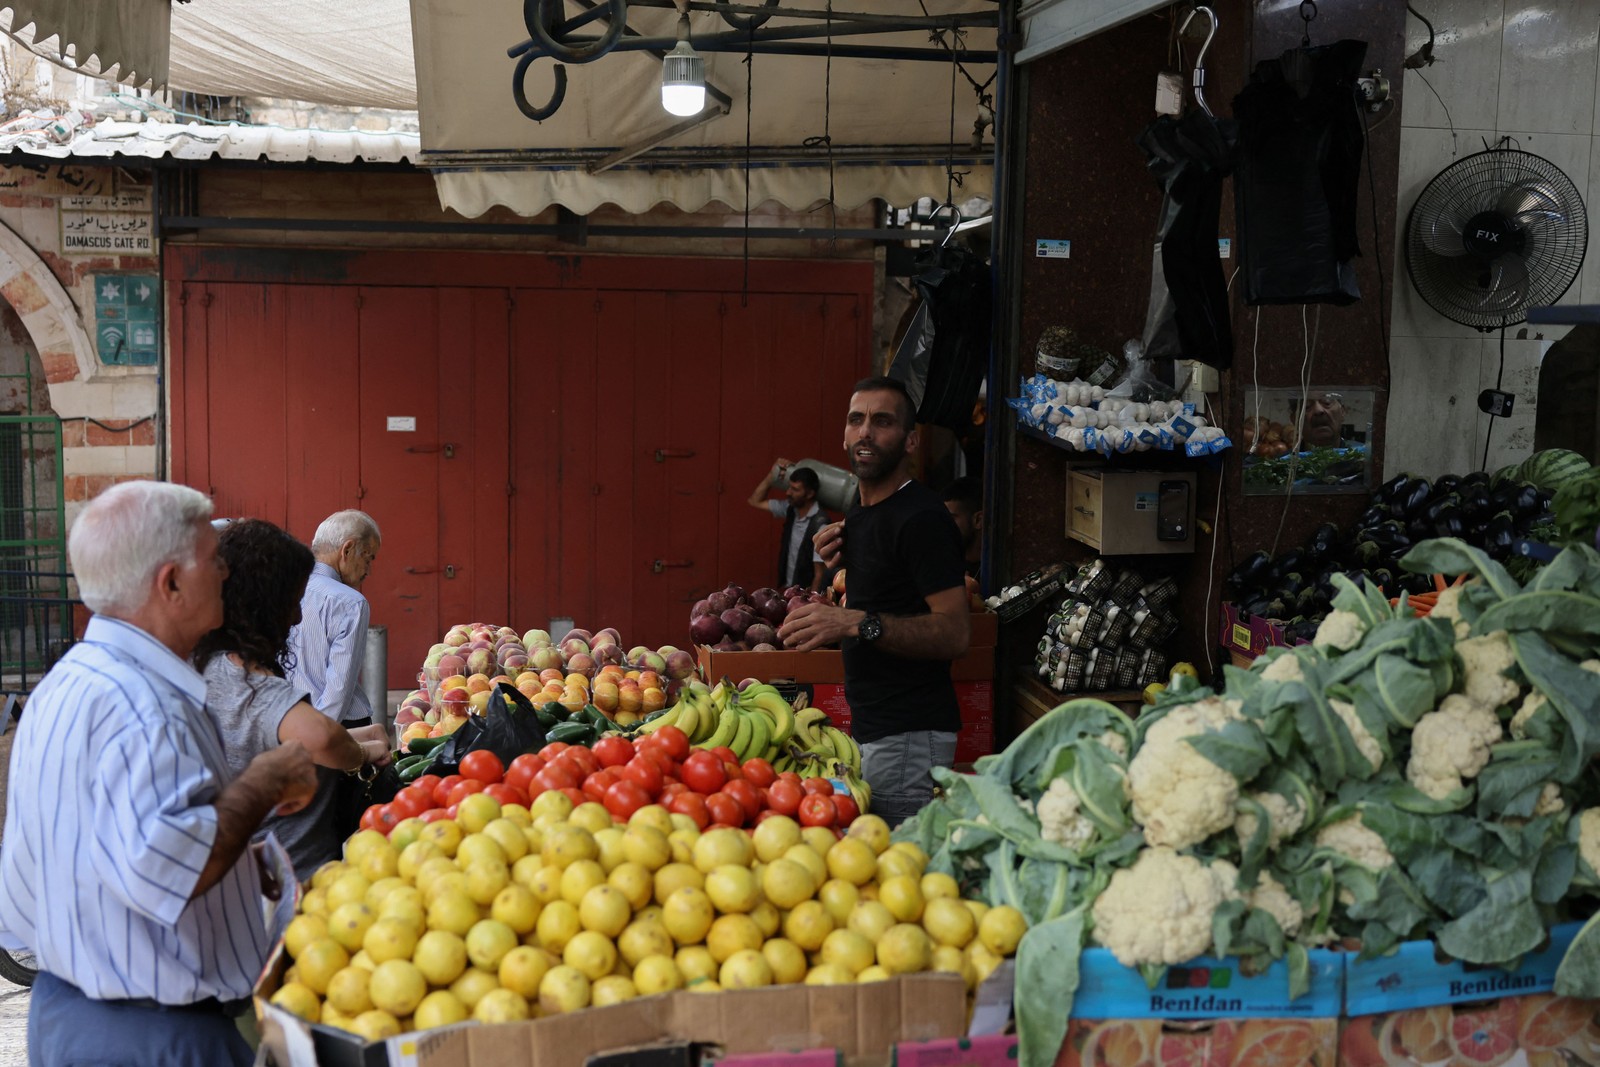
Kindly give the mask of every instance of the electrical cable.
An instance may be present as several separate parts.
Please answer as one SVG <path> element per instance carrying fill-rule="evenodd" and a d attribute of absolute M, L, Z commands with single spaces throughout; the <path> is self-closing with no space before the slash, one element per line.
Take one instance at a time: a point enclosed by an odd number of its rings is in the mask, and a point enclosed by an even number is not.
<path fill-rule="evenodd" d="M 1369 188 L 1369 202 L 1373 231 L 1373 261 L 1377 272 L 1379 288 L 1377 306 L 1380 343 L 1385 359 L 1387 378 L 1386 388 L 1392 390 L 1394 381 L 1392 354 L 1387 316 L 1388 310 L 1388 298 L 1386 294 L 1386 278 L 1382 255 L 1377 254 L 1381 246 L 1379 217 L 1377 209 L 1377 197 L 1370 141 L 1370 131 L 1365 110 L 1357 101 L 1357 108 L 1362 117 L 1364 150 Z"/>
<path fill-rule="evenodd" d="M 1212 544 L 1208 568 L 1206 590 L 1203 601 L 1205 616 L 1203 627 L 1202 639 L 1206 652 L 1208 675 L 1213 674 L 1215 670 L 1213 659 L 1213 646 L 1209 638 L 1210 610 L 1210 599 L 1215 577 L 1217 545 L 1220 540 L 1220 523 L 1224 493 L 1223 478 L 1219 475 L 1215 513 L 1211 529 Z"/>
<path fill-rule="evenodd" d="M 1506 351 L 1505 344 L 1507 324 L 1503 321 L 1500 331 L 1499 346 L 1499 365 L 1496 382 L 1496 392 L 1501 391 L 1503 384 L 1503 377 L 1506 359 Z M 1480 465 L 1480 470 L 1486 473 L 1492 433 L 1497 416 L 1490 414 L 1485 436 L 1483 459 Z"/>
<path fill-rule="evenodd" d="M 824 137 L 827 146 L 829 183 L 828 199 L 832 231 L 837 234 L 837 208 L 835 194 L 835 172 L 831 136 L 831 109 L 832 15 L 832 0 L 827 0 L 827 53 L 825 66 Z M 830 245 L 836 247 L 836 236 L 830 236 Z"/>
<path fill-rule="evenodd" d="M 1296 413 L 1295 440 L 1292 445 L 1284 504 L 1280 517 L 1280 522 L 1273 541 L 1270 556 L 1276 557 L 1291 504 L 1301 445 L 1309 398 L 1309 385 L 1311 379 L 1316 337 L 1320 332 L 1320 303 L 1318 307 L 1316 334 L 1309 331 L 1307 321 L 1307 305 L 1302 304 L 1302 321 L 1304 345 L 1303 361 L 1300 374 L 1301 390 L 1300 403 Z"/>
<path fill-rule="evenodd" d="M 746 135 L 744 177 L 743 248 L 743 281 L 741 299 L 741 308 L 748 307 L 749 299 L 751 184 L 752 152 L 753 72 L 753 47 L 755 32 L 753 23 L 749 32 L 749 48 L 744 61 L 747 72 L 746 101 Z"/>

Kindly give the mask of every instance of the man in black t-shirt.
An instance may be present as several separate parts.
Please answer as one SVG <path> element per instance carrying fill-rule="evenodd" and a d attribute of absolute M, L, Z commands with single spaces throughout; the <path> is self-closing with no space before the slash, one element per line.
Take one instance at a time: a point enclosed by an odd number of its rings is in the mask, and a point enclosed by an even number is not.
<path fill-rule="evenodd" d="M 792 612 L 779 631 L 785 646 L 805 651 L 838 642 L 843 650 L 846 697 L 852 712 L 852 733 L 863 748 L 863 773 L 873 790 L 872 810 L 894 824 L 912 815 L 932 798 L 932 766 L 952 766 L 960 720 L 949 664 L 966 653 L 970 639 L 970 619 L 960 536 L 940 497 L 909 477 L 909 453 L 916 445 L 913 405 L 899 381 L 872 377 L 857 384 L 850 400 L 844 446 L 859 484 L 860 502 L 841 522 L 825 526 L 814 541 L 826 567 L 845 566 L 847 607 L 809 604 Z"/>

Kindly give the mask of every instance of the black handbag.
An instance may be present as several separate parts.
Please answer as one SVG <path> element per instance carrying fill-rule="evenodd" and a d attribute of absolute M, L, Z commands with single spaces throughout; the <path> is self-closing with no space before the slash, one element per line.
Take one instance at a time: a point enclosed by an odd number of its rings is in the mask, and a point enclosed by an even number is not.
<path fill-rule="evenodd" d="M 341 838 L 346 838 L 357 831 L 362 816 L 371 805 L 391 802 L 403 786 L 392 764 L 379 768 L 367 763 L 359 771 L 352 773 L 327 772 L 334 775 L 334 802 L 331 809 L 330 816 Z"/>

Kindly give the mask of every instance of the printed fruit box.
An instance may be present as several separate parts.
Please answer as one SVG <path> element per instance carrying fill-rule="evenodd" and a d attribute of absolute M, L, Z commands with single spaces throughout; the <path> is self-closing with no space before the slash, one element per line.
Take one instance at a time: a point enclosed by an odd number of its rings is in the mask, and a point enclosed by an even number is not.
<path fill-rule="evenodd" d="M 1235 604 L 1225 602 L 1221 605 L 1220 636 L 1223 646 L 1232 652 L 1251 657 L 1259 656 L 1272 647 L 1286 646 L 1288 642 L 1283 627 L 1267 619 L 1242 615 Z M 1294 644 L 1307 644 L 1302 639 Z"/>
<path fill-rule="evenodd" d="M 274 962 L 257 987 L 255 1004 L 264 1044 L 281 1067 L 474 1067 L 515 1064 L 519 1067 L 583 1067 L 588 1058 L 606 1051 L 688 1042 L 715 1047 L 723 1055 L 751 1055 L 814 1049 L 836 1049 L 843 1060 L 889 1067 L 895 1043 L 956 1038 L 964 1030 L 967 1012 L 965 985 L 958 976 L 930 973 L 907 975 L 885 982 L 836 986 L 781 986 L 706 994 L 678 992 L 519 1023 L 488 1025 L 469 1023 L 367 1043 L 344 1031 L 308 1022 L 267 1001 L 288 965 L 280 943 Z"/>
<path fill-rule="evenodd" d="M 956 681 L 954 685 L 961 717 L 961 728 L 958 733 L 955 761 L 958 765 L 972 762 L 979 757 L 993 752 L 995 743 L 993 683 L 988 681 Z M 835 726 L 850 733 L 853 718 L 842 684 L 820 684 L 813 687 L 812 705 L 826 712 Z"/>
<path fill-rule="evenodd" d="M 1464 1004 L 1443 1004 L 1345 1019 L 1340 1039 L 1340 1067 L 1410 1067 L 1447 1064 L 1458 1067 L 1567 1067 L 1573 1064 L 1600 1064 L 1600 1002 L 1540 994 Z"/>
<path fill-rule="evenodd" d="M 1339 1052 L 1337 1019 L 1224 1019 L 1184 1022 L 1156 1018 L 1092 1020 L 1074 1017 L 1054 1067 L 1335 1067 Z"/>
<path fill-rule="evenodd" d="M 1073 1015 L 1095 1019 L 1208 1020 L 1226 1018 L 1333 1018 L 1340 1015 L 1344 1000 L 1346 953 L 1316 949 L 1309 953 L 1309 990 L 1296 998 L 1290 999 L 1288 968 L 1283 960 L 1276 961 L 1260 974 L 1245 974 L 1237 959 L 1200 958 L 1169 968 L 1155 988 L 1150 987 L 1138 971 L 1120 964 L 1108 949 L 1090 948 L 1083 952 L 1080 964 L 1080 984 L 1073 1003 Z"/>
<path fill-rule="evenodd" d="M 1582 926 L 1578 923 L 1566 923 L 1551 929 L 1548 946 L 1524 957 L 1515 971 L 1439 959 L 1433 941 L 1404 942 L 1392 955 L 1362 961 L 1351 955 L 1345 978 L 1345 1015 L 1356 1016 L 1460 1003 L 1476 1003 L 1502 997 L 1552 993 L 1559 964 Z"/>

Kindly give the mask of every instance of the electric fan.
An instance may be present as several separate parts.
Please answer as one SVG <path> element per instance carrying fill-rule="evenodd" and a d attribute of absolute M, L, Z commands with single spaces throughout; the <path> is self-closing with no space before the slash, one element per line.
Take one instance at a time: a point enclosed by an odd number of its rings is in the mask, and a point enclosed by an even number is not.
<path fill-rule="evenodd" d="M 1405 245 L 1408 272 L 1415 289 L 1432 308 L 1455 322 L 1488 331 L 1522 322 L 1529 307 L 1554 304 L 1576 280 L 1584 259 L 1588 236 L 1586 212 L 1579 190 L 1561 170 L 1544 158 L 1523 151 L 1495 148 L 1466 157 L 1438 173 L 1424 189 L 1409 214 Z"/>

